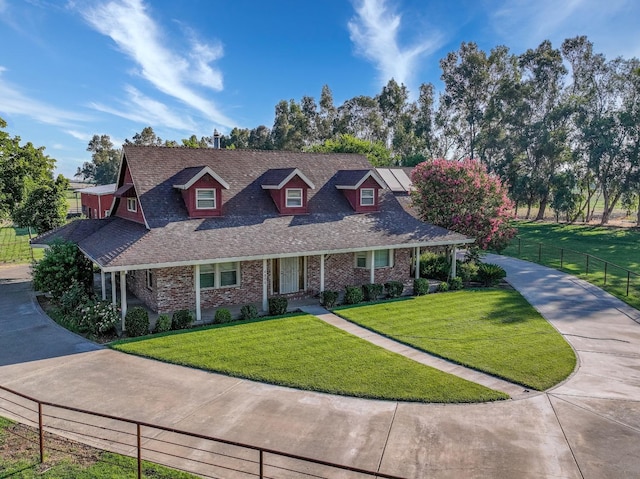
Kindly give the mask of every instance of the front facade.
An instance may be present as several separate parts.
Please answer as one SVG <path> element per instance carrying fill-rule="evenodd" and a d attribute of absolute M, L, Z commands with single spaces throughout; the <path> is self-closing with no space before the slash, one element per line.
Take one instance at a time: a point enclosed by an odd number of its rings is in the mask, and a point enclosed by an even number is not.
<path fill-rule="evenodd" d="M 406 211 L 382 178 L 363 156 L 348 154 L 326 154 L 267 151 L 125 146 L 110 219 L 97 221 L 76 222 L 43 236 L 42 243 L 61 236 L 77 242 L 80 248 L 103 272 L 103 296 L 106 296 L 104 274 L 112 274 L 112 284 L 119 284 L 125 314 L 127 289 L 158 313 L 170 313 L 182 309 L 194 310 L 197 321 L 202 319 L 202 311 L 230 305 L 258 304 L 266 311 L 268 298 L 279 295 L 290 298 L 313 297 L 326 290 L 343 290 L 345 286 L 400 281 L 409 285 L 418 274 L 420 248 L 434 246 L 456 247 L 474 241 L 469 238 L 419 221 Z"/>

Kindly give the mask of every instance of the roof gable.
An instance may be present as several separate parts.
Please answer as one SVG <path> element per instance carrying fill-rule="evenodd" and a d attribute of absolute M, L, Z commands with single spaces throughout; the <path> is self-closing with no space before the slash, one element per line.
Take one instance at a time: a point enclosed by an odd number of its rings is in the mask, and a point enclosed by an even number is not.
<path fill-rule="evenodd" d="M 223 188 L 228 189 L 230 188 L 229 184 L 222 178 L 217 174 L 208 166 L 205 166 L 200 168 L 185 168 L 186 175 L 185 173 L 186 178 L 181 178 L 180 184 L 174 184 L 173 187 L 177 189 L 186 190 L 195 184 L 199 179 L 208 174 L 218 182 Z"/>
<path fill-rule="evenodd" d="M 263 176 L 262 189 L 275 189 L 280 190 L 295 177 L 297 176 L 311 189 L 315 189 L 315 185 L 297 168 L 286 168 L 282 169 L 270 169 Z"/>
<path fill-rule="evenodd" d="M 364 182 L 369 178 L 371 178 L 378 184 L 380 188 L 385 188 L 385 184 L 381 177 L 372 168 L 367 170 L 342 170 L 338 172 L 336 182 L 336 188 L 338 189 L 355 190 L 361 187 Z"/>

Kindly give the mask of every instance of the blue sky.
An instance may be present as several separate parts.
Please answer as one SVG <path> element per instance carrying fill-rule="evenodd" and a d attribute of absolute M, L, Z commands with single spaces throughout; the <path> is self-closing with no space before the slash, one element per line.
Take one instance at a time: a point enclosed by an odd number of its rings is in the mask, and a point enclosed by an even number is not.
<path fill-rule="evenodd" d="M 275 103 L 283 99 L 300 99 L 304 94 L 318 98 L 325 83 L 333 90 L 335 105 L 358 95 L 376 95 L 391 77 L 407 85 L 414 95 L 420 83 L 431 82 L 441 89 L 439 60 L 449 52 L 458 49 L 462 41 L 473 41 L 486 51 L 502 43 L 518 54 L 549 38 L 557 48 L 565 38 L 585 34 L 606 57 L 640 57 L 639 0 L 440 0 L 271 0 L 0 0 L 0 116 L 8 122 L 8 132 L 45 149 L 57 162 L 57 172 L 71 177 L 82 163 L 91 159 L 85 147 L 93 134 L 109 134 L 116 145 L 150 125 L 161 138 L 178 140 L 192 135 L 209 136 L 215 127 L 224 134 L 234 127 L 272 126 Z"/>

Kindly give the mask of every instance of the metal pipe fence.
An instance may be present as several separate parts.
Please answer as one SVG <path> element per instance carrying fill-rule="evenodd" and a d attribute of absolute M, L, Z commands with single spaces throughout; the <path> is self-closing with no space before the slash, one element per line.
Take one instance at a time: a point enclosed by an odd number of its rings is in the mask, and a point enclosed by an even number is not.
<path fill-rule="evenodd" d="M 45 431 L 104 450 L 137 458 L 137 478 L 143 478 L 143 460 L 209 478 L 249 479 L 304 478 L 330 478 L 361 479 L 367 478 L 404 479 L 399 476 L 343 465 L 299 455 L 149 423 L 40 400 L 0 385 L 0 415 L 24 424 L 37 428 L 40 458 L 41 463 L 45 461 L 47 448 Z"/>
<path fill-rule="evenodd" d="M 593 255 L 557 246 L 525 240 L 517 236 L 509 247 L 505 250 L 505 254 L 510 254 L 524 260 L 531 261 L 579 276 L 623 299 L 636 307 L 640 306 L 640 274 Z"/>

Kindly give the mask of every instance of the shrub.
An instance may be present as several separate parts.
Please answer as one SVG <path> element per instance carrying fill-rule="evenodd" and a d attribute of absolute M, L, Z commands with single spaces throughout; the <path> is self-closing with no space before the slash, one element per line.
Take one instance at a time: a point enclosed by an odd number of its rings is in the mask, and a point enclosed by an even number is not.
<path fill-rule="evenodd" d="M 167 331 L 171 330 L 172 325 L 172 321 L 170 316 L 166 314 L 160 314 L 156 321 L 154 332 L 157 333 L 167 332 Z"/>
<path fill-rule="evenodd" d="M 125 327 L 128 337 L 135 337 L 149 334 L 149 329 L 150 323 L 147 311 L 141 307 L 134 307 L 127 311 L 125 318 Z"/>
<path fill-rule="evenodd" d="M 438 284 L 436 291 L 439 292 L 444 292 L 449 291 L 449 283 L 448 283 L 444 281 Z"/>
<path fill-rule="evenodd" d="M 347 305 L 357 304 L 363 301 L 363 291 L 361 287 L 357 286 L 345 286 L 345 293 L 343 302 Z"/>
<path fill-rule="evenodd" d="M 436 279 L 442 281 L 446 281 L 448 278 L 450 273 L 451 263 L 445 254 L 437 254 L 429 252 L 425 252 L 420 257 L 420 277 Z"/>
<path fill-rule="evenodd" d="M 268 299 L 269 315 L 272 316 L 277 316 L 282 315 L 286 313 L 288 308 L 288 301 L 286 297 L 279 296 L 277 297 L 273 297 Z"/>
<path fill-rule="evenodd" d="M 173 330 L 180 330 L 189 328 L 193 320 L 193 316 L 191 312 L 187 310 L 180 310 L 173 313 L 172 319 L 172 326 L 171 326 Z"/>
<path fill-rule="evenodd" d="M 241 313 L 241 319 L 244 320 L 249 320 L 258 318 L 259 314 L 258 310 L 256 306 L 252 304 L 249 304 L 242 306 L 240 313 Z"/>
<path fill-rule="evenodd" d="M 335 306 L 337 302 L 339 296 L 339 292 L 337 291 L 325 290 L 320 293 L 322 305 L 327 308 L 331 308 Z"/>
<path fill-rule="evenodd" d="M 79 329 L 84 332 L 90 335 L 104 334 L 114 330 L 116 325 L 120 319 L 119 309 L 108 301 L 96 301 L 94 302 L 84 303 L 84 306 L 80 307 L 79 314 Z M 145 314 L 147 312 L 143 310 Z M 148 333 L 148 325 L 147 330 Z"/>
<path fill-rule="evenodd" d="M 75 243 L 60 241 L 55 241 L 45 252 L 43 259 L 35 264 L 33 268 L 33 283 L 36 290 L 50 293 L 55 301 L 59 301 L 63 294 L 70 289 L 75 280 L 88 294 L 92 291 L 93 283 L 93 268 L 91 263 L 80 251 Z"/>
<path fill-rule="evenodd" d="M 481 263 L 478 268 L 478 278 L 485 286 L 489 286 L 496 285 L 502 279 L 506 277 L 506 271 L 500 266 L 495 264 L 487 263 Z"/>
<path fill-rule="evenodd" d="M 232 316 L 230 310 L 226 308 L 219 308 L 218 310 L 217 308 L 214 318 L 214 323 L 219 324 L 228 323 L 232 321 Z"/>
<path fill-rule="evenodd" d="M 59 300 L 59 309 L 62 314 L 67 315 L 75 314 L 80 306 L 87 304 L 91 301 L 89 296 L 85 287 L 78 282 L 75 278 L 73 278 L 70 286 L 61 296 Z"/>
<path fill-rule="evenodd" d="M 377 283 L 372 283 L 370 284 L 366 284 L 362 286 L 363 297 L 365 301 L 374 301 L 378 299 L 382 295 L 384 288 L 383 284 Z"/>
<path fill-rule="evenodd" d="M 463 279 L 458 276 L 455 277 L 450 279 L 448 283 L 448 286 L 451 291 L 460 290 L 463 288 L 463 284 L 462 280 Z"/>
<path fill-rule="evenodd" d="M 390 281 L 384 284 L 386 293 L 389 298 L 396 298 L 401 296 L 404 290 L 404 283 L 397 281 Z"/>
<path fill-rule="evenodd" d="M 477 280 L 478 264 L 474 262 L 464 262 L 457 266 L 457 272 L 463 282 L 466 283 Z"/>
<path fill-rule="evenodd" d="M 429 290 L 429 283 L 427 279 L 423 278 L 416 278 L 418 279 L 414 279 L 413 286 L 414 294 L 415 296 L 419 296 L 428 294 Z"/>

